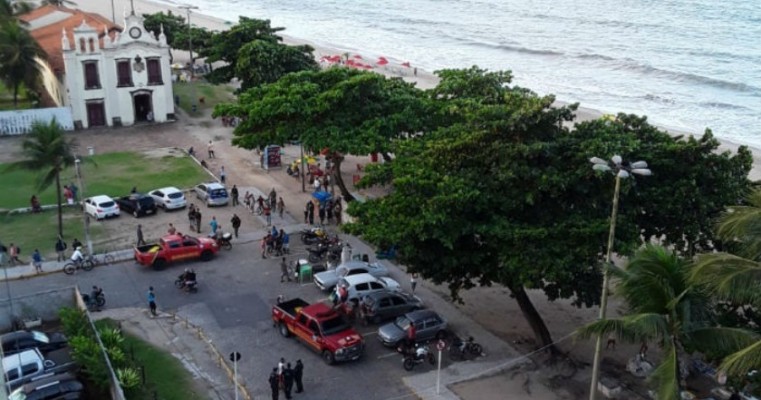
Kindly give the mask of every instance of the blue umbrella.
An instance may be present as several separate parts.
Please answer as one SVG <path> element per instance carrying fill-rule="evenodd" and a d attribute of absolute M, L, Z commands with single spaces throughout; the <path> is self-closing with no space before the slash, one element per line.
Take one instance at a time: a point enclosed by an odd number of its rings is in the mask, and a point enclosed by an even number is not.
<path fill-rule="evenodd" d="M 323 191 L 317 191 L 311 194 L 316 199 L 321 203 L 323 203 L 332 198 L 332 196 L 329 192 Z"/>

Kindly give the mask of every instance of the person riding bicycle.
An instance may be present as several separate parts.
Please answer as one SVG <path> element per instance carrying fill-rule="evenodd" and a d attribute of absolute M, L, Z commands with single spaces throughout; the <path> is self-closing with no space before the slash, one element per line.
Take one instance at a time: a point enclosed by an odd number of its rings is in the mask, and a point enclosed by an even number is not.
<path fill-rule="evenodd" d="M 71 261 L 78 265 L 81 265 L 84 260 L 84 257 L 82 251 L 82 246 L 77 246 L 71 257 Z"/>

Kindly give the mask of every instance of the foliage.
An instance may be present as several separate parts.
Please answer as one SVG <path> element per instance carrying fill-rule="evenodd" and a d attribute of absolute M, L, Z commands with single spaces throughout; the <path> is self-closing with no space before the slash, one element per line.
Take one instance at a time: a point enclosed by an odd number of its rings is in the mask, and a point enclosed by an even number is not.
<path fill-rule="evenodd" d="M 282 41 L 281 37 L 276 35 L 277 32 L 284 30 L 284 28 L 272 28 L 269 20 L 259 20 L 241 16 L 238 23 L 228 30 L 216 33 L 212 35 L 206 46 L 198 49 L 200 56 L 206 57 L 209 64 L 218 61 L 224 61 L 226 65 L 218 68 L 206 76 L 211 83 L 227 83 L 234 77 L 240 50 L 248 43 L 258 40 L 273 43 L 278 43 Z"/>
<path fill-rule="evenodd" d="M 73 358 L 82 369 L 85 375 L 100 389 L 107 389 L 110 383 L 108 369 L 101 349 L 97 342 L 93 336 L 80 335 L 69 338 L 68 342 L 71 349 L 71 353 Z"/>
<path fill-rule="evenodd" d="M 276 42 L 261 40 L 256 40 L 246 44 L 239 50 L 237 63 L 235 67 L 235 75 L 241 82 L 241 91 L 268 83 L 272 83 L 289 73 L 307 70 L 318 70 L 319 66 L 314 59 L 313 48 L 307 45 L 297 46 L 290 46 Z"/>
<path fill-rule="evenodd" d="M 282 144 L 298 138 L 308 150 L 318 151 L 327 148 L 331 151 L 330 156 L 338 171 L 343 154 L 368 154 L 372 152 L 386 152 L 390 150 L 393 142 L 406 137 L 408 132 L 417 132 L 423 127 L 427 114 L 421 92 L 400 79 L 389 79 L 378 74 L 341 68 L 332 68 L 319 71 L 306 71 L 286 75 L 276 82 L 251 89 L 240 95 L 238 104 L 222 104 L 215 107 L 214 116 L 228 115 L 241 117 L 242 121 L 234 130 L 233 144 L 246 149 L 258 148 L 273 143 Z M 344 197 L 351 198 L 339 175 L 335 175 L 336 181 Z"/>
<path fill-rule="evenodd" d="M 620 114 L 616 120 L 582 122 L 573 131 L 566 128 L 576 106 L 556 107 L 552 96 L 540 97 L 525 89 L 509 85 L 510 73 L 490 73 L 473 67 L 469 70 L 440 72 L 442 80 L 436 88 L 427 92 L 434 120 L 427 120 L 421 135 L 393 145 L 394 160 L 389 167 L 373 169 L 363 181 L 384 182 L 391 177 L 394 191 L 388 196 L 349 206 L 349 211 L 357 220 L 346 229 L 381 247 L 397 244 L 400 262 L 437 283 L 448 283 L 455 299 L 459 290 L 479 285 L 502 284 L 509 288 L 544 346 L 552 342 L 546 327 L 525 293 L 525 289 L 542 289 L 550 300 L 572 298 L 575 305 L 591 306 L 598 303 L 601 286 L 600 264 L 605 250 L 614 180 L 611 176 L 596 176 L 588 161 L 591 156 L 609 157 L 618 153 L 627 160 L 646 159 L 656 176 L 623 182 L 614 250 L 621 255 L 629 255 L 644 241 L 662 234 L 669 242 L 687 250 L 704 246 L 712 236 L 710 220 L 747 188 L 751 157 L 746 148 L 741 148 L 736 155 L 714 153 L 717 143 L 708 132 L 703 138 L 682 140 L 648 125 L 645 118 Z M 284 116 L 303 102 L 296 101 L 295 89 L 279 97 Z M 282 134 L 281 124 L 265 127 Z M 294 123 L 293 133 L 303 131 Z M 242 128 L 246 133 L 260 130 Z M 678 197 L 669 192 L 677 188 Z"/>
<path fill-rule="evenodd" d="M 31 89 L 37 88 L 41 73 L 36 59 L 45 57 L 44 53 L 37 42 L 23 26 L 13 19 L 0 18 L 0 78 L 7 86 L 13 90 L 13 99 L 14 105 L 18 104 L 19 90 L 22 84 Z"/>
<path fill-rule="evenodd" d="M 137 369 L 133 367 L 127 367 L 125 368 L 120 368 L 116 369 L 116 374 L 120 384 L 122 388 L 126 391 L 133 391 L 137 389 L 141 384 L 141 377 Z"/>
<path fill-rule="evenodd" d="M 84 311 L 74 308 L 63 307 L 59 309 L 59 316 L 63 330 L 63 331 L 67 337 L 84 336 L 92 335 L 91 334 L 90 324 Z"/>
<path fill-rule="evenodd" d="M 661 346 L 665 355 L 650 377 L 657 385 L 657 399 L 674 400 L 680 399 L 681 379 L 686 366 L 681 364 L 681 356 L 700 349 L 716 354 L 727 354 L 752 342 L 755 335 L 742 329 L 715 327 L 711 317 L 710 299 L 702 287 L 689 284 L 689 263 L 664 247 L 648 244 L 634 255 L 624 270 L 611 266 L 613 275 L 619 280 L 616 291 L 624 300 L 629 309 L 624 317 L 596 321 L 581 328 L 576 332 L 580 337 L 587 338 L 599 335 L 614 335 L 619 339 L 631 342 L 655 342 Z"/>
<path fill-rule="evenodd" d="M 179 107 L 188 114 L 194 116 L 209 115 L 204 113 L 209 109 L 212 109 L 217 103 L 233 101 L 235 97 L 233 94 L 234 90 L 232 86 L 228 85 L 216 85 L 203 82 L 197 81 L 192 83 L 184 82 L 178 82 L 173 84 L 174 94 L 179 97 Z M 204 97 L 204 103 L 198 103 L 198 97 Z M 193 113 L 193 105 L 197 107 Z"/>
<path fill-rule="evenodd" d="M 145 29 L 151 32 L 158 38 L 162 28 L 168 44 L 173 48 L 186 49 L 187 45 L 186 41 L 184 45 L 177 43 L 176 37 L 180 31 L 187 29 L 185 18 L 180 15 L 175 14 L 174 15 L 170 9 L 167 13 L 161 12 L 150 14 L 143 14 L 144 21 L 143 21 Z"/>

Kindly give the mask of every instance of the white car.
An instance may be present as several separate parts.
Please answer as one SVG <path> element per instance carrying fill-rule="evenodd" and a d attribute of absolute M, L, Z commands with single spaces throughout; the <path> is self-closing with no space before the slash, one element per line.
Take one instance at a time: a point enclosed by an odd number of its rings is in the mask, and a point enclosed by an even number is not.
<path fill-rule="evenodd" d="M 367 273 L 345 276 L 338 281 L 338 286 L 342 286 L 347 288 L 348 296 L 348 300 L 357 303 L 365 296 L 371 293 L 387 290 L 392 291 L 401 291 L 401 287 L 399 283 L 388 277 L 376 277 Z"/>
<path fill-rule="evenodd" d="M 96 195 L 88 198 L 84 200 L 84 209 L 87 214 L 98 220 L 110 217 L 118 217 L 120 214 L 120 210 L 117 204 L 111 197 L 104 195 Z"/>
<path fill-rule="evenodd" d="M 338 266 L 337 268 L 321 272 L 314 275 L 313 280 L 316 285 L 323 291 L 328 291 L 334 288 L 338 282 L 340 278 L 353 275 L 362 274 L 370 274 L 377 277 L 388 276 L 389 272 L 386 267 L 379 263 L 369 263 L 355 260 L 351 260 Z"/>
<path fill-rule="evenodd" d="M 166 187 L 164 188 L 157 189 L 148 193 L 154 200 L 157 206 L 164 208 L 165 210 L 180 209 L 186 207 L 187 203 L 186 199 L 182 191 L 175 187 Z"/>

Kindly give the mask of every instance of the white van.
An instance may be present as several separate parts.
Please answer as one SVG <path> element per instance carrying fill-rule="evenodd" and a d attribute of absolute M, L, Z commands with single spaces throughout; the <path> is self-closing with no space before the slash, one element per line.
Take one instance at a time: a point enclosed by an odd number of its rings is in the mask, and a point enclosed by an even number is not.
<path fill-rule="evenodd" d="M 34 377 L 44 373 L 46 367 L 44 358 L 37 348 L 28 350 L 9 356 L 2 358 L 2 364 L 4 369 L 6 385 L 9 391 L 14 389 L 20 386 Z M 51 362 L 47 367 L 53 367 L 54 363 Z"/>

